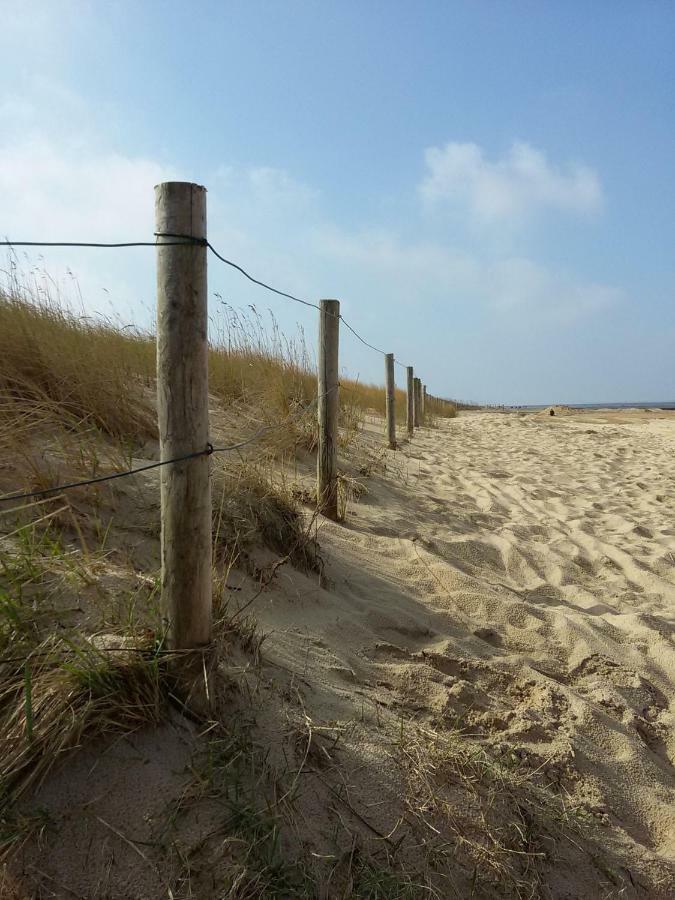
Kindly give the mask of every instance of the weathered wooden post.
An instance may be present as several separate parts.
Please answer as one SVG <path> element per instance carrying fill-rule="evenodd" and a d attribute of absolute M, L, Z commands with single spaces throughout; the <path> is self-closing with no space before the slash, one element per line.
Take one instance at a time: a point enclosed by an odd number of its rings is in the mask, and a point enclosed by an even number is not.
<path fill-rule="evenodd" d="M 421 423 L 420 412 L 420 379 L 415 376 L 413 387 L 413 397 L 414 419 L 414 426 L 415 428 L 419 427 Z"/>
<path fill-rule="evenodd" d="M 322 299 L 320 303 L 318 361 L 318 416 L 319 436 L 317 466 L 317 498 L 319 508 L 324 515 L 334 520 L 338 519 L 337 465 L 338 415 L 339 409 L 338 366 L 340 305 L 338 300 Z"/>
<path fill-rule="evenodd" d="M 155 187 L 155 217 L 157 237 L 157 398 L 160 460 L 169 459 L 207 450 L 209 441 L 207 303 L 207 247 L 193 242 L 191 238 L 206 239 L 206 188 L 185 182 L 165 182 Z M 187 460 L 167 465 L 160 469 L 161 523 L 161 605 L 168 649 L 193 650 L 206 647 L 211 641 L 212 607 L 212 517 L 209 455 L 200 455 Z M 204 669 L 202 658 L 197 658 L 197 672 Z"/>
<path fill-rule="evenodd" d="M 414 428 L 414 382 L 413 367 L 411 366 L 406 367 L 407 377 L 407 430 L 409 438 L 413 438 Z"/>
<path fill-rule="evenodd" d="M 427 409 L 427 385 L 422 385 L 421 409 L 422 413 L 423 422 L 426 415 Z"/>
<path fill-rule="evenodd" d="M 385 377 L 386 409 L 386 418 L 388 445 L 390 449 L 396 450 L 395 394 L 394 353 L 388 353 L 385 357 Z"/>

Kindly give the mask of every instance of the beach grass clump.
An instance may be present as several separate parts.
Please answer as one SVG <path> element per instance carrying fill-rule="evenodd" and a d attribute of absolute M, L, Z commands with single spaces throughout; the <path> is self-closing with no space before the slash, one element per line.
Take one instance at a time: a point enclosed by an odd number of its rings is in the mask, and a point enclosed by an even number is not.
<path fill-rule="evenodd" d="M 577 846 L 582 826 L 571 803 L 560 795 L 540 785 L 531 771 L 506 766 L 491 757 L 484 747 L 457 732 L 441 733 L 412 725 L 402 729 L 394 753 L 405 778 L 404 802 L 426 854 L 439 871 L 461 867 L 469 878 L 476 896 L 535 897 L 544 889 L 548 868 L 556 859 L 561 845 Z"/>
<path fill-rule="evenodd" d="M 166 707 L 165 663 L 152 646 L 132 645 L 127 649 L 112 648 L 110 653 L 86 639 L 54 634 L 41 641 L 24 657 L 1 657 L 0 726 L 3 736 L 3 752 L 0 762 L 3 814 L 8 812 L 21 794 L 44 778 L 56 761 L 62 759 L 65 752 L 79 746 L 87 738 L 115 732 L 130 732 L 144 724 L 160 722 Z"/>
<path fill-rule="evenodd" d="M 428 395 L 426 402 L 425 415 L 430 418 L 432 423 L 434 418 L 456 418 L 459 406 L 453 401 L 437 399 Z"/>
<path fill-rule="evenodd" d="M 78 315 L 41 283 L 23 280 L 14 271 L 0 288 L 0 421 L 15 421 L 15 426 L 48 427 L 50 420 L 60 421 L 68 428 L 95 428 L 115 438 L 141 442 L 156 434 L 155 415 L 146 395 L 154 373 L 154 343 L 150 335 L 131 329 L 123 329 L 106 318 Z"/>
<path fill-rule="evenodd" d="M 296 412 L 296 406 L 309 404 L 316 395 L 316 373 L 301 329 L 292 337 L 283 336 L 273 313 L 263 316 L 253 305 L 244 312 L 220 301 L 218 315 L 212 322 L 210 338 L 209 371 L 209 388 L 222 401 L 260 409 L 269 420 L 285 418 Z"/>
<path fill-rule="evenodd" d="M 260 543 L 300 571 L 320 573 L 323 567 L 312 518 L 307 522 L 291 490 L 264 459 L 258 461 L 231 466 L 218 472 L 214 480 L 214 522 L 213 527 L 215 560 L 232 562 L 233 558 L 245 568 L 251 569 L 250 551 Z"/>

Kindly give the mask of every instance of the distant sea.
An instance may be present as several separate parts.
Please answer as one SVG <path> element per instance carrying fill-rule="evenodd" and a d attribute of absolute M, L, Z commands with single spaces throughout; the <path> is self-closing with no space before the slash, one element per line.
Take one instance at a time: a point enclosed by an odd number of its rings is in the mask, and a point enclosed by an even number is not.
<path fill-rule="evenodd" d="M 623 402 L 619 403 L 613 402 L 583 403 L 564 403 L 529 405 L 520 406 L 513 408 L 530 409 L 543 409 L 551 405 L 567 406 L 572 408 L 589 409 L 650 409 L 675 410 L 675 401 L 656 401 L 652 402 Z"/>

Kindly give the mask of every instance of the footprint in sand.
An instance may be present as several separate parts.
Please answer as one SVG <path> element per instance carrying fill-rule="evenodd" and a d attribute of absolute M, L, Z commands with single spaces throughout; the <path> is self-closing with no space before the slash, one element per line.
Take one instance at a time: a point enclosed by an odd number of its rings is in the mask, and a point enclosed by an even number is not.
<path fill-rule="evenodd" d="M 615 662 L 599 654 L 593 654 L 582 661 L 570 674 L 570 683 L 579 694 L 589 701 L 599 706 L 607 713 L 635 732 L 642 742 L 663 761 L 672 767 L 673 761 L 668 752 L 666 740 L 666 730 L 659 719 L 668 708 L 668 701 L 660 690 L 648 680 L 630 668 Z"/>

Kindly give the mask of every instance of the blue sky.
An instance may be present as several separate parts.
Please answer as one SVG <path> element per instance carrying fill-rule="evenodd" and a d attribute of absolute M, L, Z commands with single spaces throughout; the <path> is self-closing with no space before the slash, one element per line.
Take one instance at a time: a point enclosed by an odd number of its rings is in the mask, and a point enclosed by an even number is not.
<path fill-rule="evenodd" d="M 344 313 L 369 339 L 416 368 L 434 394 L 495 402 L 528 403 L 675 399 L 675 255 L 675 5 L 669 2 L 315 2 L 71 2 L 63 0 L 17 4 L 0 0 L 3 77 L 0 92 L 0 231 L 11 239 L 147 240 L 153 229 L 153 184 L 173 178 L 200 182 L 209 189 L 209 236 L 217 247 L 261 278 L 308 299 L 338 297 Z M 70 297 L 77 276 L 85 307 L 144 325 L 153 320 L 154 278 L 152 250 L 53 252 L 20 261 L 44 266 Z M 212 261 L 209 288 L 235 305 L 272 309 L 286 333 L 302 326 L 312 347 L 316 331 L 315 313 L 262 292 Z M 341 361 L 347 374 L 381 382 L 384 361 L 343 331 Z"/>

